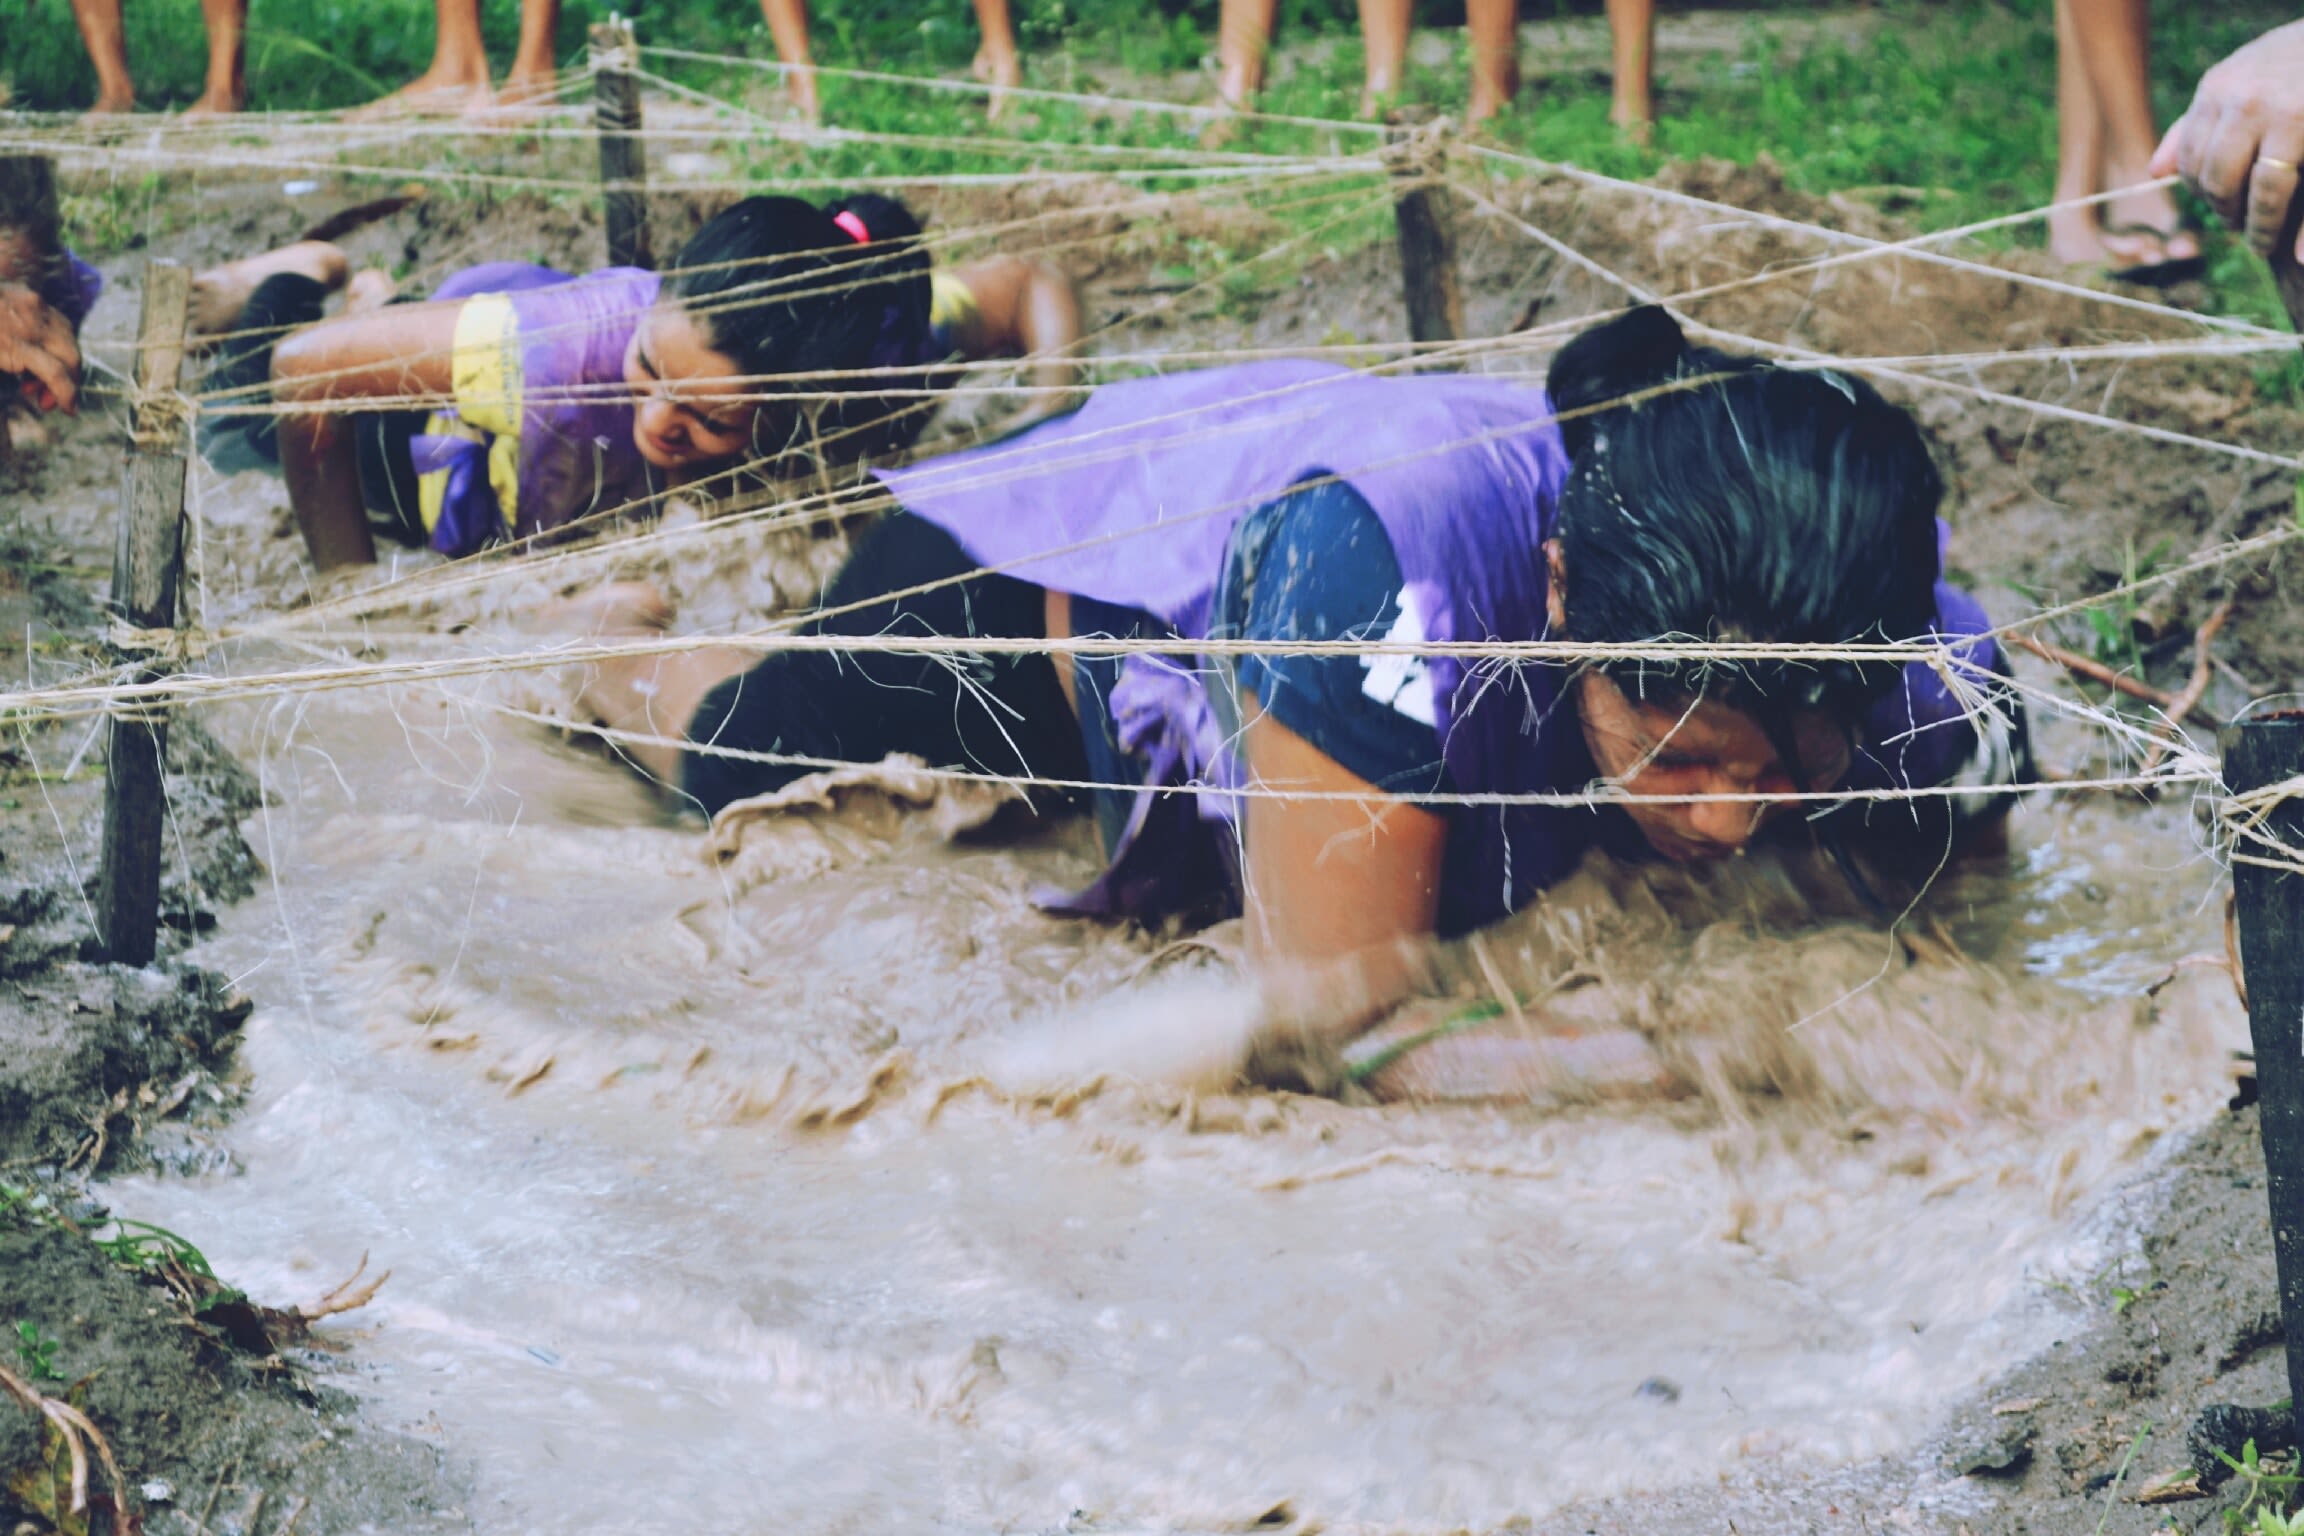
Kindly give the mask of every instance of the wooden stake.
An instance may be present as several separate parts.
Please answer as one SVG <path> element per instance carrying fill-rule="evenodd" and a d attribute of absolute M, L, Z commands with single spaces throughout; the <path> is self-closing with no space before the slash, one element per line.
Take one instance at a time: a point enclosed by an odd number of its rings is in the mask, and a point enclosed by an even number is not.
<path fill-rule="evenodd" d="M 594 76 L 596 127 L 598 133 L 600 172 L 604 196 L 608 264 L 649 269 L 653 264 L 647 211 L 645 145 L 636 135 L 642 120 L 638 81 L 632 72 L 640 59 L 632 27 L 620 18 L 592 25 L 589 35 L 589 57 Z"/>
<path fill-rule="evenodd" d="M 49 157 L 29 154 L 0 154 L 0 246 L 17 244 L 34 258 L 29 270 L 9 270 L 0 266 L 0 278 L 21 282 L 36 290 L 45 289 L 64 262 L 59 225 L 53 163 Z M 12 446 L 6 420 L 7 408 L 0 404 L 0 465 L 5 465 L 11 457 Z"/>
<path fill-rule="evenodd" d="M 190 437 L 189 422 L 179 392 L 192 274 L 180 263 L 154 260 L 146 268 L 138 341 L 137 383 L 123 509 L 112 582 L 113 606 L 123 623 L 140 630 L 174 628 L 181 568 L 183 511 Z M 116 712 L 110 720 L 103 848 L 97 905 L 99 940 L 106 958 L 125 965 L 144 966 L 154 957 L 158 922 L 167 730 L 164 710 Z M 160 666 L 138 666 L 135 680 L 148 681 L 163 675 Z"/>
<path fill-rule="evenodd" d="M 2259 1086 L 2261 1131 L 2292 1401 L 2304 1404 L 2304 874 L 2234 859 L 2240 956 Z M 2245 794 L 2304 775 L 2304 713 L 2284 712 L 2248 718 L 2221 732 L 2225 782 L 2230 793 Z M 2291 848 L 2304 848 L 2304 794 L 2282 799 L 2264 820 L 2268 831 Z M 2243 842 L 2238 854 L 2264 853 Z"/>
<path fill-rule="evenodd" d="M 1422 344 L 1458 341 L 1464 332 L 1463 307 L 1456 262 L 1448 190 L 1440 178 L 1446 162 L 1445 146 L 1436 129 L 1419 125 L 1429 114 L 1398 110 L 1389 117 L 1386 138 L 1396 183 L 1395 214 L 1411 340 Z"/>

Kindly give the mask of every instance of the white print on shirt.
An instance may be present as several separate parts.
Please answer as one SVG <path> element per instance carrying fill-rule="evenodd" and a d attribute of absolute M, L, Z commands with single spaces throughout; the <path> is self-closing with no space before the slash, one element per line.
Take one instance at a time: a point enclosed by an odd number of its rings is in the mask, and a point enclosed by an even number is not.
<path fill-rule="evenodd" d="M 1361 665 L 1366 673 L 1362 687 L 1364 695 L 1427 727 L 1437 726 L 1426 657 L 1419 655 L 1386 652 L 1362 656 Z M 1395 643 L 1416 644 L 1426 640 L 1425 628 L 1412 591 L 1404 587 L 1398 594 L 1399 615 L 1384 639 Z"/>

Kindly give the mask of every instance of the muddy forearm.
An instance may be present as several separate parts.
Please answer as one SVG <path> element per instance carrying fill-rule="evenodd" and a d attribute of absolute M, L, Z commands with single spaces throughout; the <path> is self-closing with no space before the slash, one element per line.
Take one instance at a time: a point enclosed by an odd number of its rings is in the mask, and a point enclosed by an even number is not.
<path fill-rule="evenodd" d="M 284 416 L 280 423 L 281 464 L 294 515 L 314 565 L 324 571 L 343 566 L 375 563 L 374 543 L 365 517 L 351 416 L 342 413 L 300 412 Z"/>

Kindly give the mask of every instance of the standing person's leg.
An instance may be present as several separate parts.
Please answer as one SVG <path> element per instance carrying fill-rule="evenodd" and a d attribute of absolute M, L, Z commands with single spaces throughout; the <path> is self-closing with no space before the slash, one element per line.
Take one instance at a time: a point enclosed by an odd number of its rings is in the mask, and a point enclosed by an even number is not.
<path fill-rule="evenodd" d="M 2059 204 L 2090 196 L 2103 188 L 2103 120 L 2076 34 L 2071 0 L 2056 0 L 2054 11 L 2057 48 L 2058 174 L 2053 197 Z M 2047 215 L 2049 253 L 2071 266 L 2103 266 L 2110 258 L 2100 236 L 2099 206 L 2060 209 Z"/>
<path fill-rule="evenodd" d="M 489 68 L 480 31 L 479 0 L 435 0 L 436 32 L 433 60 L 424 73 L 401 89 L 362 108 L 355 118 L 380 118 L 404 115 L 454 115 L 469 111 L 483 111 L 493 102 Z"/>
<path fill-rule="evenodd" d="M 974 7 L 980 27 L 981 43 L 972 65 L 972 75 L 995 88 L 988 105 L 988 118 L 995 121 L 1005 112 L 1006 103 L 1004 92 L 1021 84 L 1020 67 L 1008 0 L 974 0 Z"/>
<path fill-rule="evenodd" d="M 819 123 L 821 119 L 815 72 L 810 52 L 806 0 L 761 0 L 762 8 L 779 60 L 787 66 L 787 80 L 794 106 L 810 124 Z"/>
<path fill-rule="evenodd" d="M 1411 0 L 1358 0 L 1366 59 L 1364 94 L 1361 109 L 1363 116 L 1374 116 L 1386 99 L 1397 96 L 1401 88 L 1411 24 Z"/>
<path fill-rule="evenodd" d="M 1466 119 L 1470 125 L 1483 122 L 1508 106 L 1518 94 L 1520 83 L 1517 49 L 1517 0 L 1467 0 L 1467 28 L 1470 38 L 1471 62 L 1471 87 Z"/>
<path fill-rule="evenodd" d="M 246 101 L 245 60 L 246 0 L 202 0 L 201 8 L 207 37 L 208 63 L 204 94 L 185 111 L 187 116 L 232 114 L 241 111 Z"/>
<path fill-rule="evenodd" d="M 2149 95 L 2149 19 L 2147 0 L 2064 0 L 2070 6 L 2071 28 L 2102 120 L 2102 191 L 2150 181 L 2149 165 L 2158 141 Z M 2104 205 L 2100 221 L 2103 243 L 2111 258 L 2140 280 L 2149 275 L 2167 281 L 2175 268 L 2196 266 L 2202 251 L 2197 237 L 2181 227 L 2179 211 L 2168 189 L 2157 189 L 2118 198 Z"/>
<path fill-rule="evenodd" d="M 1613 96 L 1611 120 L 1639 143 L 1646 143 L 1654 120 L 1653 87 L 1654 0 L 1606 0 L 1613 56 Z"/>
<path fill-rule="evenodd" d="M 1227 106 L 1244 110 L 1264 86 L 1266 53 L 1276 20 L 1277 0 L 1221 0 L 1218 47 L 1220 100 Z"/>
<path fill-rule="evenodd" d="M 134 110 L 135 94 L 127 64 L 121 0 L 72 0 L 73 14 L 98 79 L 98 94 L 90 115 L 126 113 Z"/>
<path fill-rule="evenodd" d="M 551 100 L 556 86 L 555 40 L 560 11 L 560 0 L 521 0 L 519 39 L 513 65 L 497 98 L 499 104 L 508 106 Z"/>

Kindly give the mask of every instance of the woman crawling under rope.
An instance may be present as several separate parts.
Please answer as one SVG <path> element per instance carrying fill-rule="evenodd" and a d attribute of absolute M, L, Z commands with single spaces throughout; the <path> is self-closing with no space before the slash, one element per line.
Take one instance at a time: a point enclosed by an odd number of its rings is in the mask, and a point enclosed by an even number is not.
<path fill-rule="evenodd" d="M 1429 940 L 1494 923 L 1570 872 L 1590 847 L 1689 862 L 1739 853 L 1803 791 L 1970 786 L 1980 793 L 1845 802 L 1804 822 L 1865 892 L 1846 842 L 1900 846 L 1919 879 L 2002 817 L 2008 798 L 1988 792 L 2027 774 L 2023 732 L 1978 604 L 1940 580 L 1940 480 L 1917 424 L 1860 380 L 1691 348 L 1672 319 L 1651 307 L 1588 330 L 1559 353 L 1544 393 L 1499 378 L 1370 378 L 1316 362 L 1284 361 L 1110 384 L 1079 411 L 1002 443 L 882 476 L 901 508 L 863 537 L 808 629 L 837 636 L 1159 637 L 1175 651 L 1119 657 L 715 649 L 599 664 L 582 703 L 608 727 L 659 739 L 626 748 L 640 769 L 708 812 L 790 781 L 814 763 L 906 753 L 976 773 L 1124 785 L 1096 798 L 1108 868 L 1062 910 L 1143 918 L 1244 909 L 1271 1036 L 1338 1043 L 1377 1020 L 1413 986 Z M 1195 642 L 1478 641 L 1865 643 L 1938 636 L 1955 641 L 1959 689 L 1924 662 L 1640 660 L 1574 666 L 1398 653 L 1194 654 Z M 601 630 L 645 630 L 668 616 L 653 590 L 631 583 L 592 600 Z M 1597 781 L 1622 792 L 1610 806 L 1511 803 L 1511 796 L 1580 792 Z"/>
<path fill-rule="evenodd" d="M 787 197 L 750 197 L 713 218 L 688 243 L 669 274 L 614 267 L 576 278 L 541 266 L 495 261 L 453 274 L 423 303 L 396 305 L 385 273 L 352 276 L 343 317 L 320 320 L 328 295 L 347 284 L 348 260 L 333 243 L 310 241 L 203 274 L 195 283 L 196 323 L 223 340 L 222 359 L 202 387 L 201 451 L 220 470 L 278 469 L 312 560 L 321 569 L 374 562 L 376 535 L 455 556 L 622 505 L 717 468 L 817 454 L 846 463 L 906 445 L 934 409 L 923 397 L 941 363 L 989 356 L 1040 356 L 1033 383 L 1061 391 L 1074 377 L 1064 352 L 1078 336 L 1078 302 L 1065 275 L 1041 262 L 1003 255 L 945 272 L 932 270 L 913 215 L 890 199 L 866 195 L 821 208 Z"/>

